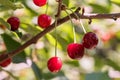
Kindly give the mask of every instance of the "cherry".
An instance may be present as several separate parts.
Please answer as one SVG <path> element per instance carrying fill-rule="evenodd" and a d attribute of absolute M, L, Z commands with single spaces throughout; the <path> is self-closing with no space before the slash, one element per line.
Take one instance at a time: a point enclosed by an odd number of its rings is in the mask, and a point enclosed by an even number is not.
<path fill-rule="evenodd" d="M 95 33 L 91 32 L 89 32 L 85 34 L 83 38 L 83 43 L 84 47 L 88 49 L 92 49 L 96 47 L 98 43 L 98 38 Z"/>
<path fill-rule="evenodd" d="M 62 62 L 60 58 L 58 57 L 53 57 L 49 59 L 47 63 L 47 65 L 48 69 L 52 72 L 57 72 L 61 69 L 62 65 Z"/>
<path fill-rule="evenodd" d="M 46 27 L 50 26 L 51 21 L 51 17 L 45 14 L 43 14 L 39 16 L 38 19 L 38 25 L 43 28 L 48 28 Z"/>
<path fill-rule="evenodd" d="M 8 58 L 8 59 L 4 61 L 1 63 L 0 64 L 1 67 L 6 67 L 12 62 L 11 58 Z M 0 54 L 0 57 L 4 57 L 5 55 L 6 54 L 2 54 L 1 56 Z"/>
<path fill-rule="evenodd" d="M 42 6 L 44 6 L 47 2 L 47 0 L 33 0 L 34 4 L 41 7 Z"/>
<path fill-rule="evenodd" d="M 83 57 L 84 53 L 84 46 L 81 44 L 76 43 L 72 43 L 70 44 L 69 44 L 67 48 L 68 56 L 73 59 L 79 59 Z"/>
<path fill-rule="evenodd" d="M 18 30 L 20 23 L 20 22 L 19 18 L 13 16 L 9 18 L 8 18 L 7 22 L 10 24 L 12 32 L 13 31 Z"/>

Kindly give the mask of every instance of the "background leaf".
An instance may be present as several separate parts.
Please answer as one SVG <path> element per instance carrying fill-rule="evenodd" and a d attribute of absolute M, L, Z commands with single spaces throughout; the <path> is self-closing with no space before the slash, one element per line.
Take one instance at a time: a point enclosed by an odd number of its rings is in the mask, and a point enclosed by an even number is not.
<path fill-rule="evenodd" d="M 63 3 L 67 6 L 69 6 L 69 0 L 63 0 Z"/>
<path fill-rule="evenodd" d="M 106 73 L 99 72 L 95 72 L 93 73 L 87 74 L 85 78 L 85 80 L 113 80 L 111 79 L 110 78 Z"/>
<path fill-rule="evenodd" d="M 37 80 L 41 80 L 42 78 L 42 72 L 40 68 L 33 62 L 32 61 L 32 66 L 31 66 L 35 75 Z"/>
<path fill-rule="evenodd" d="M 4 20 L 1 18 L 0 19 L 0 23 L 6 27 L 6 28 L 10 29 L 10 27 L 8 23 Z"/>
<path fill-rule="evenodd" d="M 12 38 L 12 37 L 7 34 L 2 34 L 2 37 L 6 46 L 8 52 L 10 52 L 16 49 L 20 46 L 22 45 L 13 39 Z M 22 52 L 18 54 L 12 58 L 14 64 L 15 63 L 26 62 L 26 54 L 23 50 Z"/>
<path fill-rule="evenodd" d="M 120 6 L 120 0 L 111 0 L 111 2 L 119 6 Z"/>
<path fill-rule="evenodd" d="M 15 5 L 14 3 L 9 0 L 0 0 L 0 4 L 2 5 L 6 8 L 15 10 L 15 9 L 19 8 L 23 8 L 24 7 L 20 4 Z"/>
<path fill-rule="evenodd" d="M 93 12 L 97 13 L 95 12 L 100 13 L 109 13 L 110 11 L 110 9 L 108 7 L 97 4 L 91 3 L 89 5 L 93 8 Z"/>

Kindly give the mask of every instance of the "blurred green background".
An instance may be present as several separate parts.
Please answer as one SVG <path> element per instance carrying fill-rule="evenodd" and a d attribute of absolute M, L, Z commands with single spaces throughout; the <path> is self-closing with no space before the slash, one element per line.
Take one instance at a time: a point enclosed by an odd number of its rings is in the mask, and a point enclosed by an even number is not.
<path fill-rule="evenodd" d="M 87 32 L 91 31 L 96 33 L 99 38 L 99 43 L 95 49 L 89 50 L 85 50 L 85 54 L 83 58 L 79 60 L 73 60 L 68 57 L 66 49 L 68 44 L 72 43 L 74 39 L 73 36 L 72 25 L 70 21 L 66 22 L 58 27 L 57 29 L 57 33 L 54 30 L 47 34 L 45 36 L 38 40 L 37 44 L 33 44 L 28 47 L 22 52 L 14 57 L 13 58 L 13 63 L 11 63 L 8 67 L 4 68 L 0 67 L 0 80 L 120 80 L 120 21 L 119 17 L 116 21 L 111 19 L 93 19 L 91 24 L 88 24 L 89 20 L 86 19 L 82 20 L 84 26 Z M 48 1 L 48 5 L 42 7 L 35 6 L 32 0 L 0 0 L 0 53 L 10 52 L 10 51 L 14 50 L 18 47 L 23 44 L 34 36 L 38 33 L 44 30 L 37 26 L 37 18 L 40 14 L 44 14 L 46 10 L 46 7 L 48 6 L 47 14 L 51 16 L 52 20 L 52 24 L 55 20 L 55 16 L 57 9 L 57 7 L 58 3 L 54 0 L 50 0 Z M 67 7 L 72 9 L 74 11 L 77 7 L 81 7 L 85 9 L 85 14 L 100 13 L 119 13 L 120 11 L 120 0 L 63 0 L 63 2 Z M 58 44 L 57 55 L 62 59 L 63 63 L 62 69 L 57 73 L 51 73 L 47 68 L 47 63 L 48 59 L 54 56 L 55 52 L 55 37 L 57 35 Z M 21 22 L 19 30 L 15 32 L 10 31 L 10 27 L 6 21 L 10 16 L 18 16 Z M 72 21 L 73 21 L 75 27 L 76 35 L 77 42 L 80 43 L 84 34 L 84 33 L 79 22 L 73 19 Z M 61 18 L 67 16 L 67 15 L 63 10 L 61 13 Z M 70 13 L 72 12 L 68 10 L 69 14 Z"/>

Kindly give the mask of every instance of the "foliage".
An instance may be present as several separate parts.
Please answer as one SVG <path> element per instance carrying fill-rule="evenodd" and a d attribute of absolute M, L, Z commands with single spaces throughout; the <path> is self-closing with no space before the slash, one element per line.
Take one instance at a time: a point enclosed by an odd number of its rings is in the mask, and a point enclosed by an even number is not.
<path fill-rule="evenodd" d="M 70 21 L 65 23 L 61 25 L 57 28 L 57 32 L 54 30 L 43 37 L 36 43 L 31 45 L 28 47 L 23 51 L 17 55 L 16 54 L 13 58 L 13 63 L 5 69 L 0 67 L 0 72 L 4 72 L 6 74 L 10 74 L 4 77 L 8 80 L 15 80 L 13 79 L 20 80 L 73 80 L 113 80 L 111 79 L 117 80 L 115 76 L 110 76 L 110 72 L 112 71 L 116 71 L 120 74 L 120 60 L 119 61 L 120 55 L 120 49 L 119 51 L 120 45 L 119 43 L 120 39 L 120 30 L 119 25 L 120 27 L 119 18 L 117 21 L 111 20 L 95 20 L 97 19 L 93 20 L 91 24 L 87 24 L 89 20 L 82 20 L 84 25 L 87 32 L 92 31 L 96 33 L 98 35 L 99 39 L 99 44 L 96 49 L 92 50 L 86 50 L 86 52 L 83 58 L 79 60 L 73 60 L 68 57 L 67 54 L 66 48 L 69 43 L 73 42 L 73 36 L 72 25 Z M 16 49 L 34 36 L 40 32 L 44 30 L 36 24 L 37 23 L 36 19 L 38 15 L 45 13 L 47 5 L 46 5 L 42 7 L 38 7 L 33 4 L 32 0 L 0 0 L 0 54 L 4 53 L 5 52 L 9 52 Z M 67 7 L 72 9 L 74 12 L 74 8 L 81 7 L 85 6 L 84 7 L 85 9 L 85 13 L 110 13 L 119 12 L 120 1 L 118 0 L 67 0 L 63 0 L 63 2 Z M 57 49 L 58 55 L 62 60 L 63 61 L 63 65 L 62 70 L 57 73 L 51 73 L 47 68 L 47 62 L 50 57 L 54 56 L 55 52 L 55 43 L 56 33 L 57 35 L 58 45 Z M 10 30 L 10 25 L 5 21 L 11 16 L 15 16 L 19 17 L 21 22 L 19 30 L 15 32 L 11 31 Z M 55 21 L 55 17 L 57 9 L 57 4 L 56 0 L 49 0 L 47 14 L 51 16 L 53 21 Z M 82 31 L 81 25 L 78 24 L 76 20 L 73 20 L 73 24 L 75 27 L 77 42 L 80 43 L 84 34 L 83 29 Z M 63 10 L 60 17 L 62 18 L 67 15 L 66 14 Z M 4 78 L 0 76 L 0 80 Z M 67 12 L 71 13 L 71 10 Z M 120 79 L 120 75 L 119 76 L 118 80 Z M 116 74 L 118 73 L 114 73 L 114 75 Z"/>

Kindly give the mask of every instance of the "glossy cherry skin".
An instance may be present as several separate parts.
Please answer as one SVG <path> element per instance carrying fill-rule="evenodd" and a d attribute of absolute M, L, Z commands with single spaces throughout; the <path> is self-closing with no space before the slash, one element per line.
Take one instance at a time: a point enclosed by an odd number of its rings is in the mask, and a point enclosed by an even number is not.
<path fill-rule="evenodd" d="M 9 18 L 8 18 L 7 22 L 10 24 L 12 32 L 13 31 L 18 30 L 20 23 L 20 22 L 19 18 L 13 16 Z"/>
<path fill-rule="evenodd" d="M 47 2 L 47 0 L 33 0 L 33 1 L 35 5 L 40 7 L 45 5 Z"/>
<path fill-rule="evenodd" d="M 12 62 L 11 58 L 9 58 L 7 59 L 1 63 L 0 64 L 1 67 L 6 67 Z M 6 55 L 3 54 L 1 55 L 0 56 L 0 57 L 4 57 Z"/>
<path fill-rule="evenodd" d="M 51 22 L 51 17 L 45 14 L 43 14 L 39 16 L 38 19 L 38 25 L 42 28 L 48 28 L 46 27 L 50 26 Z"/>
<path fill-rule="evenodd" d="M 53 57 L 49 59 L 47 63 L 47 65 L 48 69 L 52 72 L 58 72 L 62 67 L 62 60 L 58 57 Z"/>
<path fill-rule="evenodd" d="M 92 32 L 89 32 L 85 34 L 83 38 L 83 43 L 84 47 L 88 49 L 92 49 L 96 47 L 98 43 L 98 38 L 96 34 Z"/>
<path fill-rule="evenodd" d="M 73 59 L 79 59 L 83 57 L 84 53 L 84 46 L 81 44 L 76 43 L 72 43 L 68 45 L 67 50 L 68 56 Z"/>

